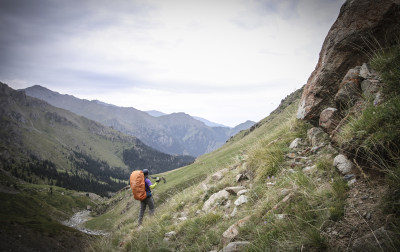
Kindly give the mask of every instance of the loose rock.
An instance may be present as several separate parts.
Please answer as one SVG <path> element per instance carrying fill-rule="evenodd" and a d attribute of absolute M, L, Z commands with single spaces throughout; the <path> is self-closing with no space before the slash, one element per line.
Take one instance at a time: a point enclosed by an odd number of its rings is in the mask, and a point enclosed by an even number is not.
<path fill-rule="evenodd" d="M 243 174 L 238 174 L 236 177 L 236 182 L 239 182 L 244 180 L 248 180 L 249 178 L 248 179 L 247 175 Z"/>
<path fill-rule="evenodd" d="M 224 189 L 229 192 L 229 193 L 233 195 L 237 195 L 239 191 L 243 190 L 246 188 L 243 186 L 237 186 L 233 187 L 228 187 Z"/>
<path fill-rule="evenodd" d="M 301 138 L 297 138 L 293 140 L 289 147 L 290 149 L 294 149 L 300 147 L 303 143 L 302 144 L 302 140 Z"/>
<path fill-rule="evenodd" d="M 337 104 L 342 108 L 346 109 L 353 106 L 355 104 L 356 100 L 360 98 L 361 90 L 361 88 L 360 83 L 361 79 L 359 75 L 361 66 L 360 68 L 359 66 L 349 70 L 343 79 L 339 87 L 339 90 L 336 95 L 334 99 Z"/>
<path fill-rule="evenodd" d="M 320 146 L 325 142 L 328 140 L 328 135 L 319 127 L 313 127 L 307 131 L 307 136 L 310 143 L 311 141 L 312 146 Z"/>
<path fill-rule="evenodd" d="M 218 192 L 213 194 L 204 204 L 202 210 L 206 212 L 210 211 L 215 205 L 215 203 L 219 200 L 227 200 L 230 194 L 226 190 L 222 190 Z"/>
<path fill-rule="evenodd" d="M 340 123 L 341 117 L 338 109 L 334 108 L 327 108 L 321 112 L 319 122 L 319 126 L 323 128 L 328 132 L 332 132 L 337 126 Z"/>
<path fill-rule="evenodd" d="M 317 166 L 315 165 L 311 166 L 308 166 L 302 169 L 303 173 L 313 173 L 317 168 Z"/>
<path fill-rule="evenodd" d="M 236 242 L 232 242 L 228 244 L 225 248 L 223 248 L 222 252 L 237 252 L 242 251 L 244 247 L 250 245 L 250 242 L 246 241 L 240 241 Z"/>
<path fill-rule="evenodd" d="M 347 159 L 347 157 L 341 154 L 340 154 L 334 158 L 334 160 L 333 164 L 342 174 L 347 175 L 345 174 L 350 174 L 352 170 L 354 165 L 353 164 L 350 160 Z"/>
<path fill-rule="evenodd" d="M 236 194 L 238 195 L 239 195 L 239 196 L 248 192 L 248 190 L 246 189 L 244 189 L 240 191 Z"/>
<path fill-rule="evenodd" d="M 212 179 L 217 181 L 221 180 L 226 172 L 228 172 L 228 169 L 226 168 L 223 169 L 217 172 L 212 175 Z"/>
<path fill-rule="evenodd" d="M 225 244 L 234 239 L 239 233 L 239 228 L 243 226 L 247 223 L 250 218 L 250 216 L 248 216 L 240 220 L 232 225 L 223 233 L 222 238 L 224 244 Z"/>
<path fill-rule="evenodd" d="M 239 206 L 248 202 L 248 197 L 244 195 L 242 195 L 233 203 L 237 206 Z"/>

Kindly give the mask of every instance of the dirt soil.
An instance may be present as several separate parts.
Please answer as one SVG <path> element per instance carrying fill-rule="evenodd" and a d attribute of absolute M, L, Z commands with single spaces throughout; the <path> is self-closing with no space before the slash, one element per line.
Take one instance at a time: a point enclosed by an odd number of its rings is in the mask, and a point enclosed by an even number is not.
<path fill-rule="evenodd" d="M 374 231 L 388 224 L 388 217 L 382 211 L 382 199 L 388 189 L 382 178 L 375 178 L 370 180 L 365 178 L 360 173 L 357 177 L 356 182 L 349 188 L 348 197 L 346 201 L 345 212 L 344 217 L 340 220 L 327 227 L 325 230 L 328 240 L 329 248 L 335 251 L 352 251 L 352 246 L 355 240 L 370 234 L 374 235 L 373 231 Z M 381 251 L 382 247 L 378 250 Z"/>

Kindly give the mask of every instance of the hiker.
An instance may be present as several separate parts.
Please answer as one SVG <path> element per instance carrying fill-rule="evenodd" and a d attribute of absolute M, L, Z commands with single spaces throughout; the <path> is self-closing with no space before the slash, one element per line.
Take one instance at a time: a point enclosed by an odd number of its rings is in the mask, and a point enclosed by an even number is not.
<path fill-rule="evenodd" d="M 147 205 L 149 206 L 149 211 L 150 215 L 153 215 L 154 213 L 154 201 L 151 193 L 151 189 L 154 189 L 157 185 L 160 180 L 161 179 L 157 177 L 155 181 L 156 181 L 155 184 L 152 184 L 152 183 L 148 177 L 149 176 L 149 172 L 148 169 L 144 169 L 143 172 L 143 173 L 145 177 L 145 183 L 146 197 L 145 199 L 140 201 L 140 209 L 139 218 L 138 222 L 139 226 L 143 223 L 142 222 L 145 210 Z"/>

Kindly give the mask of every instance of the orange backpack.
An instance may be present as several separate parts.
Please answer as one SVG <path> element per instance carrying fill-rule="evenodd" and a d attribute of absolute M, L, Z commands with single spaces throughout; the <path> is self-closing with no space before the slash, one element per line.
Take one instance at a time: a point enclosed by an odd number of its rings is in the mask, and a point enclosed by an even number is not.
<path fill-rule="evenodd" d="M 145 181 L 144 174 L 141 170 L 136 170 L 132 172 L 130 178 L 130 186 L 132 190 L 134 198 L 137 200 L 142 200 L 146 199 Z"/>

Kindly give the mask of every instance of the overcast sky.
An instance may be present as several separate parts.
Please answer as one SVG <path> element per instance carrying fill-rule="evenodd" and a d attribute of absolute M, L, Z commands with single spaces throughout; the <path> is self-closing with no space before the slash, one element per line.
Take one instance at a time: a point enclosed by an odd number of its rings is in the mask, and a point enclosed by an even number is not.
<path fill-rule="evenodd" d="M 304 84 L 315 67 L 324 38 L 337 17 L 344 0 L 128 0 L 58 0 L 0 0 L 0 80 L 15 89 L 24 88 L 35 85 L 40 85 L 61 93 L 91 100 L 96 99 L 112 104 L 144 110 L 158 110 L 166 113 L 183 112 L 229 126 L 234 126 L 247 120 L 259 121 L 277 107 L 281 100 Z"/>

